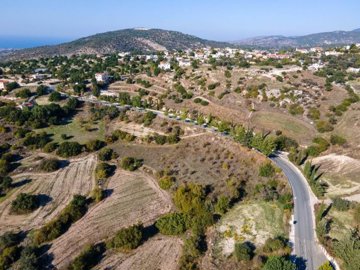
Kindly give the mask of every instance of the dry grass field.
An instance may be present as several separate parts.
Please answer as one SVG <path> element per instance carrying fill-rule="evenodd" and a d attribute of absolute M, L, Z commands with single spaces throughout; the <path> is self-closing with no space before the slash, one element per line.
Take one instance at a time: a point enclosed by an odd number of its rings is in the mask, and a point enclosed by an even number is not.
<path fill-rule="evenodd" d="M 181 254 L 182 246 L 181 240 L 175 237 L 155 236 L 133 251 L 129 253 L 109 252 L 95 269 L 98 270 L 174 270 L 178 269 L 178 262 Z"/>
<path fill-rule="evenodd" d="M 66 206 L 72 199 L 73 195 L 77 194 L 88 195 L 95 185 L 94 171 L 96 164 L 96 158 L 93 154 L 77 159 L 70 160 L 70 164 L 64 168 L 52 173 L 33 173 L 28 171 L 21 174 L 15 175 L 13 177 L 17 186 L 0 204 L 0 234 L 10 230 L 19 231 L 21 230 L 26 231 L 31 229 L 38 228 L 57 216 Z M 15 215 L 9 214 L 11 203 L 19 193 L 27 193 L 41 195 L 41 206 L 35 211 L 27 215 Z M 35 160 L 24 160 L 33 164 Z"/>
<path fill-rule="evenodd" d="M 172 203 L 169 195 L 158 187 L 156 182 L 153 178 L 142 172 L 129 172 L 118 169 L 115 174 L 109 181 L 107 188 L 108 197 L 90 209 L 84 217 L 78 221 L 64 234 L 52 242 L 52 246 L 48 252 L 54 258 L 52 263 L 56 268 L 61 269 L 67 266 L 68 263 L 78 255 L 86 244 L 95 243 L 106 239 L 114 235 L 119 229 L 141 222 L 146 226 L 151 224 L 161 215 L 169 212 L 172 208 Z"/>

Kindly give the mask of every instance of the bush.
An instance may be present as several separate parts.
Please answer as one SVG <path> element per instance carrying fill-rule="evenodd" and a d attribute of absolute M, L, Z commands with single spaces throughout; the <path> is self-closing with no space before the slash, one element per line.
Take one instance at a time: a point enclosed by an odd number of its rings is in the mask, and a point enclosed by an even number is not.
<path fill-rule="evenodd" d="M 103 163 L 99 163 L 96 167 L 95 172 L 96 179 L 104 179 L 110 177 L 114 171 L 114 167 L 106 163 L 102 162 Z"/>
<path fill-rule="evenodd" d="M 97 203 L 103 200 L 105 196 L 104 190 L 103 190 L 99 187 L 95 187 L 92 192 L 91 194 L 91 198 Z"/>
<path fill-rule="evenodd" d="M 45 242 L 51 241 L 55 239 L 64 233 L 70 228 L 71 224 L 75 222 L 81 218 L 85 214 L 87 210 L 87 201 L 85 196 L 79 195 L 74 195 L 72 200 L 60 214 L 57 218 L 51 221 L 38 230 L 34 231 L 33 239 L 35 244 L 39 245 Z"/>
<path fill-rule="evenodd" d="M 61 101 L 62 97 L 60 93 L 56 91 L 55 91 L 51 93 L 49 97 L 49 101 L 52 102 L 56 102 Z"/>
<path fill-rule="evenodd" d="M 112 137 L 114 141 L 121 139 L 120 140 L 128 141 L 128 142 L 132 141 L 137 137 L 129 133 L 119 130 L 116 130 L 112 133 L 111 137 Z"/>
<path fill-rule="evenodd" d="M 277 256 L 270 256 L 267 260 L 263 268 L 261 269 L 266 270 L 294 270 L 296 269 L 296 265 L 287 259 L 283 257 Z"/>
<path fill-rule="evenodd" d="M 36 247 L 29 246 L 25 246 L 21 253 L 20 259 L 18 261 L 18 269 L 35 270 L 41 269 L 40 264 L 38 250 Z"/>
<path fill-rule="evenodd" d="M 11 232 L 6 232 L 6 233 L 0 236 L 0 270 L 10 269 L 11 265 L 19 258 L 20 254 L 20 247 L 16 246 L 20 243 L 20 239 L 18 234 L 15 234 Z"/>
<path fill-rule="evenodd" d="M 164 176 L 159 179 L 159 184 L 160 188 L 165 189 L 163 190 L 167 190 L 171 188 L 175 181 L 175 178 L 167 175 Z"/>
<path fill-rule="evenodd" d="M 355 207 L 354 212 L 354 214 L 353 214 L 355 222 L 357 222 L 357 224 L 360 224 L 360 204 L 359 204 Z"/>
<path fill-rule="evenodd" d="M 49 142 L 51 143 L 47 143 L 44 147 L 43 150 L 44 152 L 49 153 L 53 152 L 58 148 L 58 144 L 55 142 Z"/>
<path fill-rule="evenodd" d="M 275 238 L 268 238 L 265 243 L 263 249 L 263 251 L 267 253 L 271 253 L 279 251 L 288 247 L 287 244 L 287 240 L 283 238 L 279 237 Z"/>
<path fill-rule="evenodd" d="M 31 91 L 27 88 L 23 89 L 21 89 L 17 94 L 16 92 L 16 97 L 24 99 L 31 97 L 32 94 Z"/>
<path fill-rule="evenodd" d="M 48 93 L 49 89 L 48 87 L 44 85 L 41 85 L 37 87 L 36 91 L 36 95 L 41 96 L 46 95 Z"/>
<path fill-rule="evenodd" d="M 101 255 L 103 254 L 104 250 L 104 248 L 100 245 L 95 245 L 97 246 L 91 245 L 87 245 L 81 253 L 74 260 L 70 265 L 68 269 L 71 270 L 84 270 L 91 269 L 92 267 L 96 266 L 101 259 Z"/>
<path fill-rule="evenodd" d="M 102 141 L 98 140 L 92 140 L 88 142 L 87 142 L 85 146 L 86 146 L 87 151 L 91 152 L 99 150 L 104 147 L 105 147 L 106 143 Z"/>
<path fill-rule="evenodd" d="M 214 207 L 215 212 L 219 213 L 220 214 L 225 214 L 229 208 L 230 206 L 230 199 L 227 197 L 223 195 L 221 195 L 217 200 L 217 201 Z"/>
<path fill-rule="evenodd" d="M 129 251 L 136 248 L 140 245 L 143 238 L 143 226 L 142 224 L 138 224 L 127 228 L 124 228 L 118 231 L 113 239 L 108 244 L 109 247 L 118 249 L 122 251 Z"/>
<path fill-rule="evenodd" d="M 259 172 L 259 176 L 266 177 L 273 177 L 275 174 L 275 167 L 269 162 L 265 164 L 261 166 L 260 165 Z"/>
<path fill-rule="evenodd" d="M 44 159 L 40 164 L 40 168 L 42 171 L 49 172 L 53 172 L 59 169 L 61 165 L 61 162 L 59 160 L 55 159 Z"/>
<path fill-rule="evenodd" d="M 316 126 L 317 130 L 321 133 L 328 132 L 332 131 L 334 129 L 332 125 L 329 122 L 322 120 L 316 122 Z"/>
<path fill-rule="evenodd" d="M 275 140 L 276 150 L 287 151 L 288 151 L 292 148 L 298 148 L 299 144 L 293 139 L 285 136 L 286 135 L 278 135 Z"/>
<path fill-rule="evenodd" d="M 39 201 L 37 196 L 24 193 L 19 193 L 16 198 L 11 204 L 11 208 L 10 210 L 12 214 L 27 214 L 33 211 L 39 207 Z"/>
<path fill-rule="evenodd" d="M 330 138 L 330 143 L 333 145 L 343 145 L 347 142 L 346 139 L 338 135 L 332 134 Z"/>
<path fill-rule="evenodd" d="M 157 220 L 155 224 L 156 228 L 158 228 L 160 232 L 161 233 L 165 235 L 178 235 L 183 233 L 186 229 L 185 218 L 183 214 L 179 213 L 170 213 L 163 216 Z"/>
<path fill-rule="evenodd" d="M 104 161 L 108 161 L 114 158 L 116 158 L 117 155 L 116 154 L 112 149 L 108 148 L 104 148 L 99 151 L 98 156 L 99 160 Z"/>
<path fill-rule="evenodd" d="M 121 168 L 122 168 L 129 171 L 134 171 L 139 168 L 143 165 L 143 160 L 139 159 L 137 159 L 130 157 L 125 157 L 121 160 L 120 164 Z"/>
<path fill-rule="evenodd" d="M 0 196 L 3 192 L 7 192 L 11 187 L 13 181 L 11 177 L 7 176 L 0 176 Z"/>
<path fill-rule="evenodd" d="M 144 115 L 143 122 L 144 126 L 149 126 L 151 125 L 153 120 L 155 119 L 157 115 L 154 113 L 150 111 L 149 111 Z"/>
<path fill-rule="evenodd" d="M 330 262 L 328 260 L 327 262 L 321 265 L 318 269 L 319 270 L 334 270 L 334 269 Z"/>
<path fill-rule="evenodd" d="M 339 211 L 345 211 L 349 210 L 351 205 L 350 201 L 340 198 L 336 198 L 334 199 L 332 204 L 335 209 Z"/>
<path fill-rule="evenodd" d="M 253 251 L 249 244 L 250 243 L 244 242 L 246 243 L 236 243 L 235 246 L 234 254 L 238 261 L 249 261 L 252 259 L 253 255 Z"/>
<path fill-rule="evenodd" d="M 19 88 L 21 86 L 16 82 L 11 82 L 7 84 L 6 83 L 5 89 L 9 92 L 10 92 L 15 89 Z"/>
<path fill-rule="evenodd" d="M 65 158 L 78 155 L 82 152 L 82 145 L 76 142 L 64 142 L 62 143 L 61 143 L 57 150 L 56 154 L 62 157 L 66 157 Z"/>
<path fill-rule="evenodd" d="M 299 106 L 301 105 L 296 104 L 292 104 L 288 107 L 290 108 L 288 109 L 290 114 L 295 115 L 300 115 L 304 113 L 304 111 L 303 107 Z"/>

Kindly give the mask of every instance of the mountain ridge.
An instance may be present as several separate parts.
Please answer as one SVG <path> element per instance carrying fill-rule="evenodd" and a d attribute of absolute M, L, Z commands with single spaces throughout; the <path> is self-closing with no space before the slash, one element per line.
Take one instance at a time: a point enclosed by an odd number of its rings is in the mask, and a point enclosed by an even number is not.
<path fill-rule="evenodd" d="M 344 31 L 340 30 L 328 32 L 324 32 L 311 34 L 300 36 L 292 36 L 274 35 L 251 38 L 246 39 L 232 42 L 233 44 L 245 47 L 270 48 L 276 49 L 283 48 L 288 48 L 303 47 L 305 48 L 319 46 L 323 47 L 332 46 L 345 45 L 353 43 L 360 43 L 360 28 L 349 31 Z"/>
<path fill-rule="evenodd" d="M 88 54 L 107 54 L 119 52 L 129 52 L 150 53 L 150 52 L 193 49 L 204 47 L 234 47 L 234 44 L 203 39 L 195 36 L 186 34 L 176 31 L 158 29 L 136 28 L 125 29 L 100 33 L 57 45 L 44 46 L 26 49 L 18 50 L 6 55 L 5 59 L 0 60 L 12 60 L 33 58 L 48 57 L 59 55 Z"/>

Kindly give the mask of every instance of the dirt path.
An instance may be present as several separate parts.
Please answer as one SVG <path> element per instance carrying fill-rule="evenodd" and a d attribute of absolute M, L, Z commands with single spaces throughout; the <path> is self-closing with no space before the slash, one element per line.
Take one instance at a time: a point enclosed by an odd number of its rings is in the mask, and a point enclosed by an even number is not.
<path fill-rule="evenodd" d="M 60 269 L 65 267 L 73 259 L 77 256 L 84 246 L 89 243 L 94 243 L 113 236 L 115 232 L 124 227 L 132 225 L 141 221 L 145 226 L 151 224 L 161 215 L 169 212 L 172 208 L 172 204 L 169 195 L 158 187 L 155 180 L 142 172 L 129 172 L 122 170 L 117 170 L 116 174 L 109 180 L 108 191 L 111 195 L 89 210 L 85 216 L 71 227 L 66 233 L 54 241 L 48 253 L 54 256 L 53 265 Z"/>
<path fill-rule="evenodd" d="M 90 155 L 85 158 L 70 161 L 70 164 L 66 167 L 53 173 L 47 173 L 43 174 L 39 173 L 25 173 L 14 176 L 15 184 L 24 183 L 19 187 L 13 193 L 0 204 L 0 233 L 11 230 L 17 231 L 20 230 L 27 230 L 37 228 L 43 225 L 59 214 L 71 200 L 74 194 L 78 194 L 87 195 L 93 189 L 95 182 L 93 172 L 96 165 L 96 159 L 94 155 Z M 10 215 L 9 212 L 12 202 L 19 193 L 29 193 L 42 195 L 42 206 L 32 213 L 27 215 Z"/>
<path fill-rule="evenodd" d="M 116 252 L 105 257 L 103 260 L 95 269 L 100 270 L 169 270 L 176 270 L 181 253 L 182 247 L 181 241 L 177 238 L 171 237 L 157 236 L 150 240 L 149 240 L 133 252 L 127 254 Z"/>

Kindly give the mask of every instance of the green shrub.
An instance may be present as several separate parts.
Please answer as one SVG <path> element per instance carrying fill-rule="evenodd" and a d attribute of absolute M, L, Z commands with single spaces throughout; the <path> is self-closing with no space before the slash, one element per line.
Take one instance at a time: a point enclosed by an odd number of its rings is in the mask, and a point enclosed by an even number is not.
<path fill-rule="evenodd" d="M 56 102 L 61 101 L 62 97 L 60 93 L 56 91 L 53 91 L 49 96 L 49 101 L 52 102 Z"/>
<path fill-rule="evenodd" d="M 269 162 L 265 163 L 264 165 L 260 166 L 259 171 L 259 176 L 266 177 L 273 177 L 275 174 L 275 167 Z"/>
<path fill-rule="evenodd" d="M 334 270 L 334 269 L 330 262 L 328 260 L 327 262 L 321 265 L 318 269 L 319 270 Z"/>
<path fill-rule="evenodd" d="M 20 91 L 16 93 L 16 97 L 18 97 L 23 99 L 31 97 L 32 93 L 31 93 L 30 89 L 26 88 L 25 89 L 21 89 Z"/>
<path fill-rule="evenodd" d="M 304 110 L 302 106 L 298 104 L 291 104 L 288 109 L 289 113 L 293 115 L 300 115 L 304 113 Z"/>
<path fill-rule="evenodd" d="M 129 171 L 134 171 L 141 167 L 143 164 L 143 160 L 134 158 L 132 157 L 125 157 L 121 160 L 120 164 L 121 168 L 122 168 Z"/>
<path fill-rule="evenodd" d="M 47 172 L 53 172 L 59 169 L 61 165 L 61 162 L 59 160 L 55 159 L 44 159 L 40 164 L 40 170 Z"/>
<path fill-rule="evenodd" d="M 296 269 L 296 265 L 287 259 L 283 257 L 279 256 L 270 256 L 267 260 L 262 269 L 263 270 L 294 270 Z"/>
<path fill-rule="evenodd" d="M 323 120 L 320 120 L 316 122 L 316 126 L 317 130 L 321 133 L 329 132 L 333 130 L 334 129 L 332 125 L 328 122 Z"/>
<path fill-rule="evenodd" d="M 102 141 L 98 140 L 92 140 L 88 142 L 87 142 L 85 146 L 86 146 L 87 151 L 91 152 L 99 150 L 104 147 L 105 147 L 106 143 Z"/>
<path fill-rule="evenodd" d="M 330 143 L 333 145 L 343 145 L 347 142 L 346 139 L 338 135 L 332 134 L 330 138 Z"/>
<path fill-rule="evenodd" d="M 7 192 L 11 188 L 12 184 L 13 181 L 11 177 L 7 176 L 0 176 L 0 194 L 1 196 L 3 192 Z"/>
<path fill-rule="evenodd" d="M 154 113 L 150 111 L 149 111 L 144 115 L 143 122 L 144 126 L 149 126 L 151 125 L 153 120 L 155 119 L 157 115 Z"/>
<path fill-rule="evenodd" d="M 346 211 L 350 209 L 351 203 L 350 201 L 343 199 L 338 197 L 333 200 L 332 205 L 336 210 L 341 211 Z"/>
<path fill-rule="evenodd" d="M 298 148 L 299 145 L 295 140 L 284 135 L 278 135 L 275 140 L 276 150 L 287 151 L 288 151 L 292 148 Z"/>
<path fill-rule="evenodd" d="M 316 108 L 310 108 L 307 115 L 308 117 L 309 118 L 313 120 L 317 120 L 320 119 L 320 111 Z"/>
<path fill-rule="evenodd" d="M 74 195 L 72 200 L 60 214 L 58 217 L 46 224 L 41 228 L 35 231 L 33 237 L 34 243 L 38 245 L 55 239 L 67 231 L 73 223 L 80 219 L 87 211 L 87 200 L 85 196 L 79 195 Z"/>
<path fill-rule="evenodd" d="M 114 237 L 108 244 L 109 247 L 112 248 L 118 249 L 122 251 L 129 251 L 136 248 L 140 245 L 143 238 L 143 229 L 144 229 L 142 224 L 138 224 L 127 228 L 124 228 L 118 231 Z"/>
<path fill-rule="evenodd" d="M 99 160 L 104 161 L 108 161 L 112 159 L 117 157 L 116 153 L 111 149 L 109 148 L 104 148 L 99 151 L 98 156 Z"/>
<path fill-rule="evenodd" d="M 121 140 L 128 141 L 128 142 L 132 141 L 137 137 L 133 135 L 124 131 L 119 130 L 115 130 L 112 134 L 112 136 L 114 140 L 115 141 L 120 139 Z"/>
<path fill-rule="evenodd" d="M 71 270 L 86 270 L 90 269 L 98 264 L 98 263 L 101 259 L 101 255 L 103 254 L 104 250 L 104 248 L 100 245 L 95 245 L 97 246 L 91 245 L 87 245 L 81 253 L 74 260 L 70 265 L 68 269 Z"/>
<path fill-rule="evenodd" d="M 49 153 L 53 152 L 58 148 L 58 144 L 55 142 L 49 142 L 51 143 L 47 143 L 44 147 L 43 150 L 44 152 Z"/>
<path fill-rule="evenodd" d="M 18 261 L 18 269 L 35 270 L 41 269 L 39 255 L 40 255 L 38 250 L 36 247 L 30 246 L 26 246 L 21 252 L 20 258 Z"/>
<path fill-rule="evenodd" d="M 103 191 L 100 187 L 96 187 L 92 190 L 91 197 L 96 203 L 97 203 L 103 200 L 105 196 L 104 189 Z"/>
<path fill-rule="evenodd" d="M 82 147 L 83 146 L 76 142 L 65 142 L 61 143 L 57 150 L 56 154 L 62 157 L 66 157 L 65 158 L 78 155 L 82 152 Z"/>
<path fill-rule="evenodd" d="M 263 251 L 267 253 L 271 253 L 279 251 L 284 249 L 288 247 L 287 242 L 287 240 L 281 237 L 276 237 L 278 238 L 268 238 L 265 243 L 263 247 Z"/>
<path fill-rule="evenodd" d="M 114 167 L 104 162 L 101 163 L 100 163 L 96 166 L 95 173 L 96 179 L 104 179 L 109 177 L 114 171 Z"/>
<path fill-rule="evenodd" d="M 10 210 L 12 214 L 27 214 L 33 211 L 39 207 L 39 201 L 37 196 L 35 195 L 28 194 L 24 193 L 19 193 L 16 198 L 11 204 L 11 208 Z"/>
<path fill-rule="evenodd" d="M 159 184 L 160 188 L 165 189 L 163 190 L 167 190 L 171 188 L 175 181 L 175 178 L 167 175 L 164 176 L 159 179 Z"/>
<path fill-rule="evenodd" d="M 234 254 L 237 260 L 240 261 L 249 261 L 251 260 L 253 256 L 253 252 L 251 247 L 250 247 L 249 243 L 245 242 L 246 243 L 236 243 L 235 246 Z"/>
<path fill-rule="evenodd" d="M 161 217 L 157 220 L 155 224 L 156 228 L 158 228 L 160 232 L 161 233 L 165 235 L 178 235 L 183 233 L 186 229 L 185 218 L 183 214 L 179 213 L 170 213 Z"/>
<path fill-rule="evenodd" d="M 230 201 L 229 197 L 222 195 L 217 199 L 217 201 L 214 207 L 215 212 L 219 213 L 220 214 L 225 214 L 230 207 Z"/>
<path fill-rule="evenodd" d="M 359 204 L 355 207 L 353 216 L 355 221 L 356 222 L 358 223 L 356 224 L 360 224 L 360 204 Z"/>

